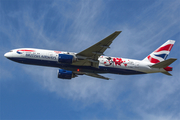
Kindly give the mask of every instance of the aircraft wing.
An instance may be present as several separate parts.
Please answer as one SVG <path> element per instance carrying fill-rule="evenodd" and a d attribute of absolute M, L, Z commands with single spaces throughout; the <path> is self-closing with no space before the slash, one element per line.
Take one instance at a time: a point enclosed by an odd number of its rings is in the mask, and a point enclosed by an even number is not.
<path fill-rule="evenodd" d="M 84 64 L 90 66 L 98 68 L 99 66 L 99 62 L 98 60 L 99 56 L 103 55 L 104 51 L 108 48 L 111 48 L 108 46 L 110 46 L 112 42 L 121 32 L 122 31 L 117 31 L 113 33 L 107 37 L 97 43 L 90 47 L 77 54 L 76 55 L 78 59 L 81 59 L 78 61 L 73 63 L 73 65 L 82 65 Z M 87 63 L 85 64 L 84 61 L 85 59 Z M 80 61 L 83 60 L 82 62 Z"/>
<path fill-rule="evenodd" d="M 107 80 L 109 80 L 111 79 L 100 75 L 96 73 L 91 73 L 81 72 L 77 71 L 79 72 L 75 71 L 73 71 L 73 73 L 75 73 L 77 75 L 87 75 L 93 77 L 99 78 Z"/>
<path fill-rule="evenodd" d="M 84 74 L 92 77 L 94 77 L 99 78 L 107 80 L 110 80 L 110 78 L 105 77 L 95 73 L 86 73 Z"/>

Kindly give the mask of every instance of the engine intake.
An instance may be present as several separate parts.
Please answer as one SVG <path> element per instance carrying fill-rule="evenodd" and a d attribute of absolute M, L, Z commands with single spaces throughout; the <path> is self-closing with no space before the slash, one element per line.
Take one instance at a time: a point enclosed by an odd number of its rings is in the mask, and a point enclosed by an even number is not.
<path fill-rule="evenodd" d="M 59 69 L 58 74 L 58 78 L 65 79 L 70 79 L 76 77 L 76 75 L 71 71 L 66 70 L 62 69 Z"/>
<path fill-rule="evenodd" d="M 73 57 L 74 59 L 73 55 L 63 54 L 59 54 L 58 58 L 58 62 L 62 63 L 66 63 L 71 64 L 73 61 Z"/>

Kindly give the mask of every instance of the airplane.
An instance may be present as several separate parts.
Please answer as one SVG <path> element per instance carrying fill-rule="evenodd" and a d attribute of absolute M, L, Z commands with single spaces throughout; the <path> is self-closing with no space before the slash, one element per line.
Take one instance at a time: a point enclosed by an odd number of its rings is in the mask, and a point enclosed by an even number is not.
<path fill-rule="evenodd" d="M 111 48 L 109 47 L 113 41 L 122 31 L 116 31 L 107 37 L 88 48 L 78 53 L 50 50 L 39 49 L 29 48 L 24 48 L 14 49 L 9 52 L 5 53 L 4 56 L 9 59 L 16 62 L 25 64 L 34 65 L 44 66 L 55 67 L 59 68 L 57 77 L 63 79 L 69 80 L 78 76 L 79 75 L 87 75 L 93 77 L 100 78 L 106 80 L 110 80 L 110 78 L 105 77 L 99 74 L 108 73 L 124 75 L 147 74 L 150 73 L 159 73 L 159 72 L 167 75 L 172 76 L 168 71 L 172 71 L 172 67 L 169 67 L 170 64 L 177 60 L 176 58 L 171 58 L 166 60 L 166 59 L 170 52 L 175 42 L 174 40 L 169 40 L 162 45 L 142 60 L 137 60 L 118 57 L 114 57 L 106 56 L 103 54 L 107 48 Z"/>

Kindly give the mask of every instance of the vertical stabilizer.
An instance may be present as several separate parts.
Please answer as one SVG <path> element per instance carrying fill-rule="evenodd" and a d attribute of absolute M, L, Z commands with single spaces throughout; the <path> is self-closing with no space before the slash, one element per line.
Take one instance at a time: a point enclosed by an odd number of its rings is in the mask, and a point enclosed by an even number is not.
<path fill-rule="evenodd" d="M 175 42 L 174 40 L 169 40 L 166 42 L 153 52 L 145 58 L 144 57 L 143 61 L 154 63 L 158 63 L 162 61 L 166 60 L 166 59 L 170 52 Z"/>

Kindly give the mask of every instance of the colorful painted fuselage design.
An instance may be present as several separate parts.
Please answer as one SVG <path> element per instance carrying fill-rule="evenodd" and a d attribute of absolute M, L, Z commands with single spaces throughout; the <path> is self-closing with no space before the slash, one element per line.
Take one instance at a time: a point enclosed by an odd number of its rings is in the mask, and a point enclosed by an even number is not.
<path fill-rule="evenodd" d="M 13 61 L 25 64 L 36 65 L 54 67 L 61 68 L 58 73 L 58 77 L 61 78 L 66 79 L 70 79 L 76 77 L 83 74 L 91 76 L 108 80 L 110 78 L 107 78 L 98 74 L 99 73 L 110 73 L 126 75 L 140 74 L 153 73 L 161 72 L 167 75 L 172 75 L 167 71 L 172 71 L 172 67 L 167 66 L 169 65 L 176 60 L 172 58 L 167 60 L 166 59 L 171 49 L 175 42 L 174 40 L 169 40 L 161 46 L 156 50 L 149 55 L 143 60 L 136 60 L 116 57 L 112 57 L 101 55 L 100 55 L 102 51 L 105 51 L 107 47 L 108 48 L 110 44 L 104 44 L 100 46 L 104 50 L 100 50 L 97 52 L 93 52 L 93 50 L 98 48 L 97 44 L 100 44 L 98 43 L 85 50 L 80 53 L 67 52 L 41 49 L 27 48 L 16 49 L 12 50 L 4 55 L 4 56 Z M 89 57 L 89 55 L 91 51 L 93 57 Z M 88 56 L 83 54 L 88 53 Z M 101 42 L 105 41 L 105 39 L 103 40 L 99 42 Z M 96 48 L 91 49 L 93 48 L 92 47 L 96 46 Z M 109 39 L 108 36 L 106 39 Z M 98 58 L 94 57 L 98 56 Z"/>
<path fill-rule="evenodd" d="M 49 50 L 37 49 L 27 48 L 23 48 L 21 49 L 15 49 L 10 52 L 6 53 L 5 57 L 6 56 L 9 59 L 13 61 L 25 64 L 38 65 L 43 66 L 56 67 L 61 68 L 67 70 L 82 72 L 87 72 L 104 73 L 127 74 L 125 75 L 135 74 L 139 74 L 155 72 L 160 71 L 158 72 L 164 71 L 164 69 L 155 71 L 151 69 L 150 68 L 148 65 L 152 65 L 154 63 L 141 62 L 143 61 L 129 59 L 113 57 L 105 56 L 101 56 L 98 58 L 99 62 L 99 68 L 97 68 L 89 66 L 81 66 L 73 65 L 66 63 L 62 63 L 58 62 L 58 58 L 59 54 L 64 54 L 73 55 L 74 59 L 74 60 L 78 59 L 74 57 L 76 54 L 77 53 L 69 52 L 57 51 Z"/>

